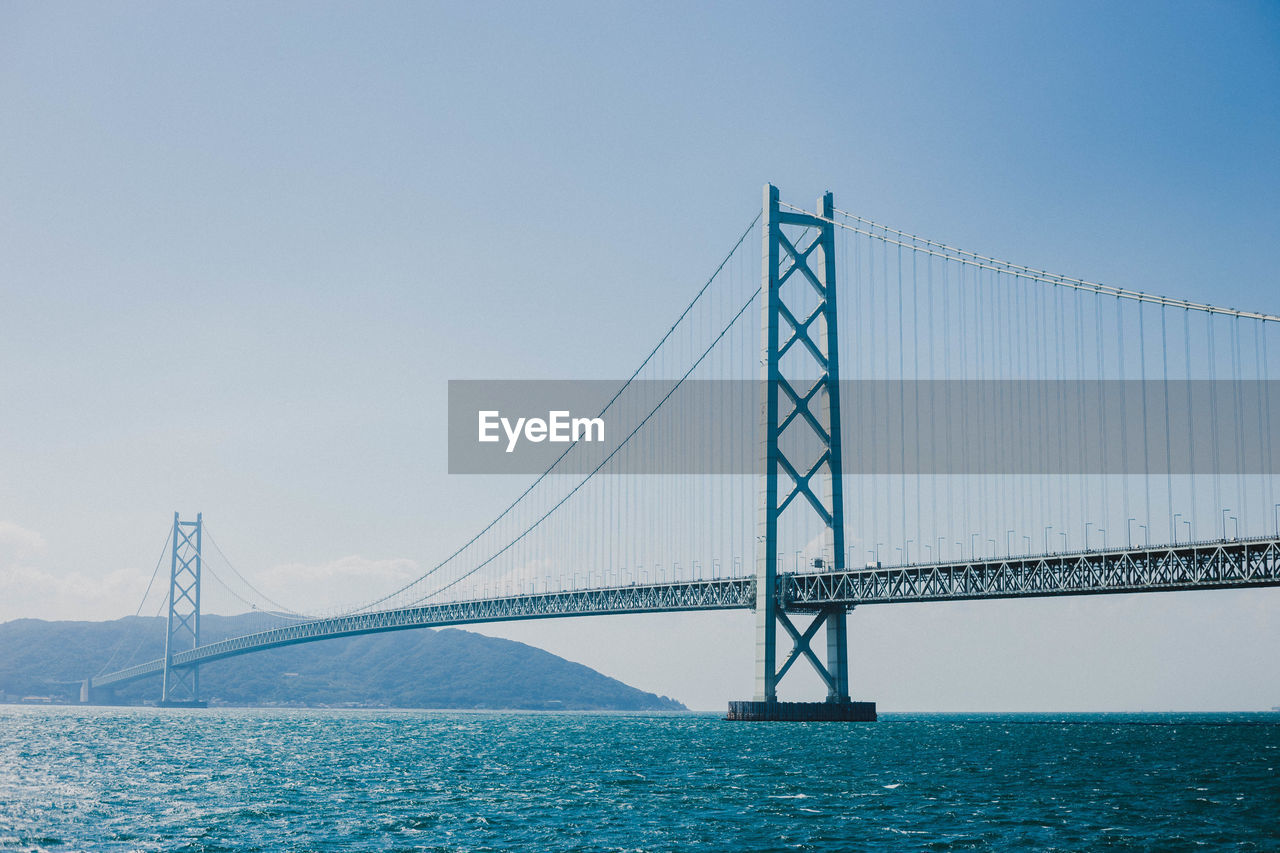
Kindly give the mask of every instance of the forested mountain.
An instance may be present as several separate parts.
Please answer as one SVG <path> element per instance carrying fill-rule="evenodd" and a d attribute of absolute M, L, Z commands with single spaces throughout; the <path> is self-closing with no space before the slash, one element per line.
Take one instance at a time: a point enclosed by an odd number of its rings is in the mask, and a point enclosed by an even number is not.
<path fill-rule="evenodd" d="M 484 709 L 675 710 L 685 707 L 672 699 L 645 692 L 531 646 L 456 629 L 418 629 L 305 643 L 210 663 L 201 668 L 201 696 L 212 704 L 342 706 Z M 78 701 L 81 681 L 88 675 L 163 656 L 164 619 L 133 617 L 109 622 L 51 622 L 23 619 L 0 624 L 0 701 L 19 701 L 26 697 L 49 697 L 56 701 Z M 261 613 L 229 617 L 205 615 L 200 628 L 206 642 L 263 628 Z M 159 675 L 120 687 L 115 694 L 122 703 L 137 704 L 159 698 Z"/>

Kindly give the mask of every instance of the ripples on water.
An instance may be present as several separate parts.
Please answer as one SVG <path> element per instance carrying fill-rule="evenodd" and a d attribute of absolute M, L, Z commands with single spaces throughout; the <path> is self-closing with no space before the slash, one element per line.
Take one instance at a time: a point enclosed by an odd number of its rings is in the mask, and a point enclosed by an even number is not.
<path fill-rule="evenodd" d="M 247 851 L 362 850 L 964 850 L 968 849 L 1157 850 L 1198 849 L 1280 850 L 1280 717 L 1276 715 L 885 715 L 878 724 L 731 724 L 709 715 L 642 716 L 349 711 L 91 709 L 0 707 L 0 849 Z"/>

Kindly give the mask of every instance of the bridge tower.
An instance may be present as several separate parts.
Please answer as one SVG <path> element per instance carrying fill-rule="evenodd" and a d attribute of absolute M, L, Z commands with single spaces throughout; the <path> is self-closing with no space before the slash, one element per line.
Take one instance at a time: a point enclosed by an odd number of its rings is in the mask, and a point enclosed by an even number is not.
<path fill-rule="evenodd" d="M 200 640 L 200 581 L 201 577 L 202 513 L 198 513 L 195 521 L 182 521 L 175 511 L 172 537 L 171 566 L 168 603 L 168 613 L 161 703 L 161 707 L 204 707 L 199 697 L 199 666 L 175 667 L 172 662 L 174 655 L 198 647 Z"/>
<path fill-rule="evenodd" d="M 767 184 L 764 191 L 762 304 L 762 467 L 755 578 L 756 660 L 754 700 L 730 703 L 729 719 L 875 720 L 875 703 L 849 701 L 847 611 L 843 604 L 817 608 L 803 632 L 792 621 L 785 597 L 788 576 L 779 574 L 779 519 L 793 502 L 812 511 L 824 526 L 822 571 L 845 570 L 835 247 L 832 193 L 820 197 L 816 215 L 782 208 L 777 188 Z M 777 684 L 802 655 L 828 686 L 825 703 L 778 703 Z M 777 627 L 781 625 L 794 644 L 782 667 L 777 666 Z M 809 644 L 825 624 L 826 632 L 825 660 L 819 658 Z M 779 441 L 789 429 L 807 431 L 806 442 Z M 817 460 L 801 458 L 793 446 L 817 447 Z M 780 472 L 786 475 L 780 491 Z"/>

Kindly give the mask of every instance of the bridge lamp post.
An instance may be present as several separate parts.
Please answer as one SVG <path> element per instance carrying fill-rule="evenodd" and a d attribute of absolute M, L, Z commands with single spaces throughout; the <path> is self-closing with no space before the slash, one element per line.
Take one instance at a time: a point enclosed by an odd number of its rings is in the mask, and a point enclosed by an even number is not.
<path fill-rule="evenodd" d="M 901 546 L 894 546 L 896 551 L 900 552 L 898 553 L 903 553 L 903 547 Z M 901 565 L 905 565 L 905 558 L 901 564 Z"/>
<path fill-rule="evenodd" d="M 1044 530 L 1044 549 L 1045 553 L 1049 553 L 1048 540 L 1049 536 L 1049 532 L 1053 529 L 1053 525 L 1047 525 Z"/>
<path fill-rule="evenodd" d="M 943 544 L 945 537 L 937 537 L 937 557 L 940 562 L 944 559 L 943 552 L 944 551 Z"/>
<path fill-rule="evenodd" d="M 1188 530 L 1188 542 L 1192 541 L 1193 535 L 1193 530 L 1191 522 L 1189 520 L 1185 520 L 1183 523 L 1187 526 Z"/>
<path fill-rule="evenodd" d="M 978 537 L 978 533 L 971 533 L 971 560 L 976 560 L 976 542 Z"/>
<path fill-rule="evenodd" d="M 1107 533 L 1106 529 L 1098 527 L 1098 531 L 1101 536 L 1102 540 L 1102 545 L 1103 549 L 1107 549 L 1106 533 Z"/>
<path fill-rule="evenodd" d="M 1235 516 L 1230 516 L 1230 520 L 1233 522 L 1234 528 L 1234 539 L 1239 540 L 1240 536 L 1239 531 L 1239 527 L 1238 518 Z"/>
<path fill-rule="evenodd" d="M 930 544 L 924 544 L 923 546 L 926 550 L 928 557 L 927 559 L 929 563 L 934 563 L 933 550 L 933 546 Z"/>
<path fill-rule="evenodd" d="M 904 545 L 904 558 L 905 562 L 910 563 L 909 550 L 909 545 L 914 543 L 914 539 L 907 539 Z"/>
<path fill-rule="evenodd" d="M 1127 544 L 1129 549 L 1132 549 L 1132 525 L 1137 519 L 1133 517 L 1129 517 L 1126 522 L 1126 526 Z"/>
<path fill-rule="evenodd" d="M 1142 524 L 1138 527 L 1143 531 L 1144 537 L 1144 547 L 1150 548 L 1150 543 L 1149 530 L 1147 525 Z"/>
<path fill-rule="evenodd" d="M 1060 536 L 1062 537 L 1063 541 L 1063 551 L 1064 553 L 1069 550 L 1068 545 L 1069 545 L 1068 534 L 1065 532 L 1060 532 Z"/>
<path fill-rule="evenodd" d="M 1177 544 L 1178 519 L 1182 516 L 1182 513 L 1173 513 L 1173 544 Z"/>
<path fill-rule="evenodd" d="M 869 558 L 868 563 L 869 565 L 873 565 L 877 562 L 875 559 L 875 553 L 873 549 L 867 549 L 868 557 Z"/>
<path fill-rule="evenodd" d="M 1085 541 L 1084 545 L 1086 552 L 1090 547 L 1089 528 L 1093 525 L 1093 521 L 1087 521 L 1085 524 L 1085 535 L 1084 537 Z"/>
<path fill-rule="evenodd" d="M 1006 530 L 1006 547 L 1007 557 L 1012 558 L 1012 538 L 1015 531 L 1011 530 Z"/>
<path fill-rule="evenodd" d="M 990 544 L 991 548 L 991 559 L 995 559 L 997 556 L 997 545 L 996 540 L 989 538 L 986 541 Z"/>
<path fill-rule="evenodd" d="M 1229 508 L 1224 508 L 1222 511 L 1222 538 L 1224 541 L 1227 539 L 1226 532 L 1226 523 L 1228 515 L 1231 511 Z"/>
<path fill-rule="evenodd" d="M 1280 537 L 1280 503 L 1276 503 L 1273 509 L 1273 513 L 1275 520 L 1276 535 Z"/>
<path fill-rule="evenodd" d="M 1031 551 L 1031 536 L 1023 534 L 1022 538 L 1025 542 L 1025 553 L 1029 555 Z M 1047 553 L 1047 546 L 1046 551 Z"/>

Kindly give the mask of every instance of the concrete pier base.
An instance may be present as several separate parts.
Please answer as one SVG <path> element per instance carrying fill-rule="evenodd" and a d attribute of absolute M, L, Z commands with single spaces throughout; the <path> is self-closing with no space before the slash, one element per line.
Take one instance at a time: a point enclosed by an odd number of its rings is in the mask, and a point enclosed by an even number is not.
<path fill-rule="evenodd" d="M 82 704 L 105 705 L 113 705 L 120 704 L 111 688 L 92 687 L 87 679 L 82 682 L 80 692 L 80 700 Z"/>
<path fill-rule="evenodd" d="M 877 721 L 876 702 L 803 702 L 731 701 L 726 719 L 741 721 L 819 721 L 870 722 Z"/>

